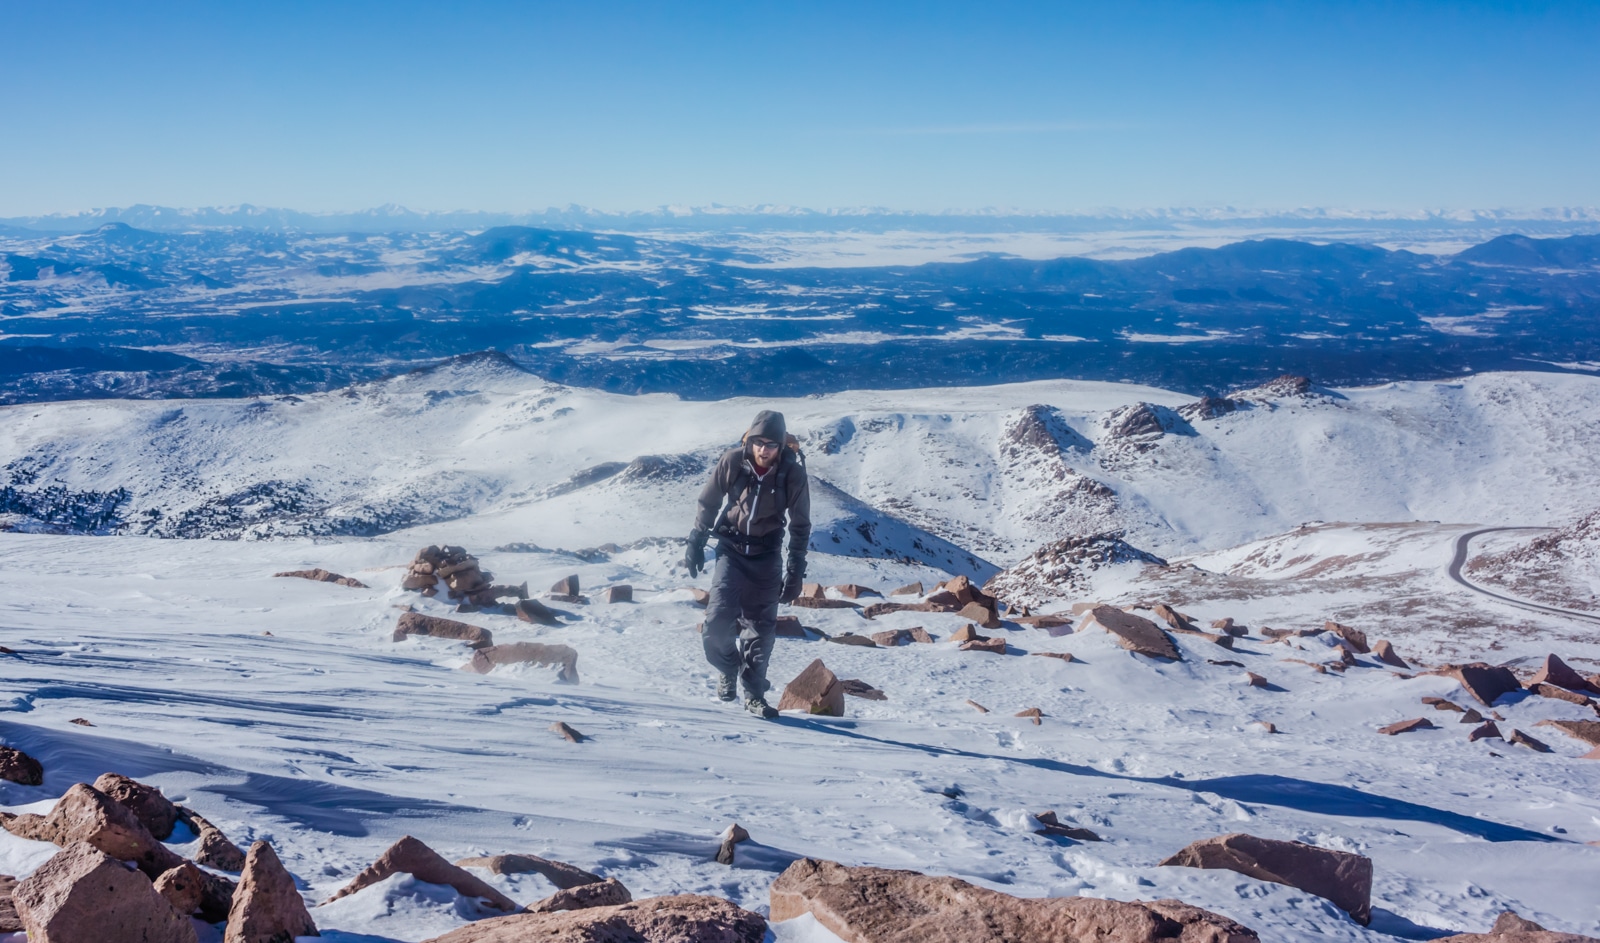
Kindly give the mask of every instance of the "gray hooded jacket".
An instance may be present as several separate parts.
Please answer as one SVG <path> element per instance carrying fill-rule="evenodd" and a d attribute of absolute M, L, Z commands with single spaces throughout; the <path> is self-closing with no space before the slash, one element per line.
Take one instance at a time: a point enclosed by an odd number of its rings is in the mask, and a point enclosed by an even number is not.
<path fill-rule="evenodd" d="M 758 481 L 748 444 L 723 453 L 698 499 L 695 529 L 717 536 L 723 544 L 749 556 L 779 549 L 787 517 L 790 557 L 806 552 L 811 531 L 809 485 L 805 467 L 795 452 L 786 445 L 786 430 L 782 414 L 765 410 L 759 414 L 744 438 L 762 437 L 780 442 L 779 463 Z M 780 478 L 784 481 L 783 495 L 777 491 Z"/>

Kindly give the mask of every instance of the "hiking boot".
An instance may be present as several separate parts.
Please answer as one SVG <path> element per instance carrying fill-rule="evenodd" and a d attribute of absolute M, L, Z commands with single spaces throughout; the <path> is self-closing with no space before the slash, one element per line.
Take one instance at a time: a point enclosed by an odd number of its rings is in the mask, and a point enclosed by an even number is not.
<path fill-rule="evenodd" d="M 724 675 L 719 678 L 717 689 L 717 696 L 720 701 L 730 702 L 736 699 L 737 689 L 737 677 L 733 675 Z"/>
<path fill-rule="evenodd" d="M 753 695 L 746 698 L 744 705 L 746 710 L 755 715 L 764 719 L 773 719 L 779 716 L 778 711 L 769 704 L 762 696 Z"/>

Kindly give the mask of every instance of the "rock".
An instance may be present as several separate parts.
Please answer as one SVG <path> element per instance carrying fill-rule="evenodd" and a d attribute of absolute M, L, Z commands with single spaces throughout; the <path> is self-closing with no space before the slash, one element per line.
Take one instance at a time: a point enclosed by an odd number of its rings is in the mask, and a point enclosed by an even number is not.
<path fill-rule="evenodd" d="M 456 862 L 457 867 L 483 867 L 496 874 L 538 873 L 560 889 L 567 889 L 603 881 L 601 877 L 569 864 L 527 854 L 503 854 L 492 856 L 464 858 Z"/>
<path fill-rule="evenodd" d="M 900 596 L 907 595 L 919 597 L 923 595 L 924 589 L 922 582 L 915 582 L 893 590 L 888 594 L 891 596 Z"/>
<path fill-rule="evenodd" d="M 1326 621 L 1324 627 L 1326 631 L 1337 635 L 1351 646 L 1356 653 L 1365 654 L 1370 652 L 1366 635 L 1357 629 L 1331 621 Z"/>
<path fill-rule="evenodd" d="M 296 937 L 320 935 L 292 878 L 269 844 L 258 840 L 251 846 L 226 924 L 223 943 L 291 943 Z"/>
<path fill-rule="evenodd" d="M 1185 615 L 1165 604 L 1159 603 L 1151 608 L 1156 616 L 1166 622 L 1171 628 L 1184 631 L 1197 631 L 1191 620 Z"/>
<path fill-rule="evenodd" d="M 1035 834 L 1043 834 L 1053 836 L 1069 838 L 1082 841 L 1093 841 L 1098 842 L 1103 840 L 1097 833 L 1085 828 L 1065 825 L 1059 822 L 1056 814 L 1052 809 L 1038 814 L 1034 817 L 1040 824 L 1041 828 L 1035 830 Z"/>
<path fill-rule="evenodd" d="M 1564 663 L 1559 657 L 1552 653 L 1548 655 L 1540 669 L 1529 682 L 1529 687 L 1538 684 L 1550 684 L 1570 691 L 1600 694 L 1600 689 L 1595 688 L 1590 681 Z"/>
<path fill-rule="evenodd" d="M 507 912 L 519 909 L 517 904 L 495 888 L 457 866 L 450 863 L 421 841 L 408 835 L 401 838 L 325 903 L 341 899 L 398 873 L 408 873 L 421 882 L 452 887 L 465 897 L 482 899 L 488 906 Z M 265 844 L 258 842 L 256 848 Z"/>
<path fill-rule="evenodd" d="M 426 943 L 615 943 L 761 943 L 767 935 L 767 920 L 720 898 L 695 895 L 677 895 L 650 898 L 621 905 L 551 913 L 525 913 L 474 922 Z"/>
<path fill-rule="evenodd" d="M 487 629 L 461 622 L 423 615 L 415 612 L 402 613 L 393 634 L 393 641 L 399 642 L 411 635 L 424 635 L 439 638 L 463 640 L 472 648 L 484 648 L 493 644 L 492 634 Z"/>
<path fill-rule="evenodd" d="M 830 642 L 847 645 L 876 648 L 878 644 L 871 638 L 853 633 L 842 633 L 828 638 Z"/>
<path fill-rule="evenodd" d="M 1058 615 L 1040 615 L 1038 616 L 1020 616 L 1012 617 L 1011 621 L 1021 624 L 1048 630 L 1072 625 L 1072 620 Z M 1052 635 L 1059 634 L 1052 631 Z"/>
<path fill-rule="evenodd" d="M 279 572 L 274 574 L 275 577 L 301 578 L 316 581 L 333 583 L 337 585 L 353 588 L 370 588 L 358 580 L 319 568 L 315 569 Z"/>
<path fill-rule="evenodd" d="M 887 699 L 886 693 L 859 679 L 844 679 L 839 682 L 846 695 L 852 696 L 864 699 L 882 701 Z"/>
<path fill-rule="evenodd" d="M 549 591 L 551 595 L 575 597 L 581 595 L 579 575 L 574 574 L 561 579 L 551 586 Z"/>
<path fill-rule="evenodd" d="M 1247 671 L 1246 675 L 1249 686 L 1264 688 L 1269 688 L 1269 682 L 1263 676 Z"/>
<path fill-rule="evenodd" d="M 819 583 L 803 583 L 800 598 L 819 599 L 825 599 L 826 595 L 825 588 Z"/>
<path fill-rule="evenodd" d="M 1035 725 L 1041 725 L 1043 714 L 1041 708 L 1033 707 L 1018 712 L 1013 716 L 1021 718 L 1030 718 Z"/>
<path fill-rule="evenodd" d="M 977 626 L 969 624 L 957 630 L 950 635 L 949 640 L 958 643 L 963 643 L 983 638 L 977 631 Z"/>
<path fill-rule="evenodd" d="M 20 750 L 10 747 L 0 746 L 0 779 L 27 786 L 37 786 L 43 784 L 43 767 L 39 761 Z"/>
<path fill-rule="evenodd" d="M 1503 738 L 1497 726 L 1493 721 L 1489 721 L 1471 731 L 1468 735 L 1468 742 L 1475 742 L 1481 739 L 1503 739 Z"/>
<path fill-rule="evenodd" d="M 1421 702 L 1438 710 L 1458 712 L 1462 712 L 1463 708 L 1448 699 L 1436 697 L 1425 697 L 1421 697 Z"/>
<path fill-rule="evenodd" d="M 1576 934 L 1547 930 L 1539 924 L 1521 917 L 1512 911 L 1504 911 L 1488 933 L 1464 933 L 1437 938 L 1434 943 L 1600 943 L 1600 939 Z"/>
<path fill-rule="evenodd" d="M 844 690 L 837 678 L 820 659 L 816 659 L 785 687 L 778 710 L 800 710 L 813 714 L 840 717 L 844 716 Z"/>
<path fill-rule="evenodd" d="M 704 607 L 708 605 L 710 596 L 708 591 L 695 587 L 690 587 L 693 602 L 697 605 Z"/>
<path fill-rule="evenodd" d="M 1259 726 L 1265 732 L 1271 734 L 1279 732 L 1274 723 L 1270 722 L 1257 720 L 1251 722 L 1252 725 Z"/>
<path fill-rule="evenodd" d="M 770 887 L 770 920 L 777 923 L 808 913 L 836 936 L 854 943 L 1059 943 L 1086 941 L 1112 943 L 1250 943 L 1259 939 L 1252 931 L 1221 916 L 1174 901 L 1128 902 L 1089 898 L 1018 898 L 949 877 L 928 876 L 912 871 L 847 866 L 804 857 L 790 865 Z"/>
<path fill-rule="evenodd" d="M 905 630 L 911 634 L 913 641 L 922 644 L 933 644 L 936 639 L 920 626 L 915 626 Z"/>
<path fill-rule="evenodd" d="M 1401 669 L 1409 669 L 1409 665 L 1395 652 L 1391 643 L 1386 640 L 1379 640 L 1373 647 L 1372 651 L 1382 662 Z"/>
<path fill-rule="evenodd" d="M 1593 706 L 1595 702 L 1586 695 L 1545 682 L 1537 682 L 1528 684 L 1527 691 L 1542 697 L 1562 700 L 1582 706 Z"/>
<path fill-rule="evenodd" d="M 881 596 L 882 594 L 873 589 L 855 584 L 842 584 L 834 587 L 842 595 L 850 599 L 857 599 L 865 595 Z"/>
<path fill-rule="evenodd" d="M 798 617 L 781 615 L 776 618 L 775 634 L 779 637 L 797 638 L 804 639 L 808 637 Z"/>
<path fill-rule="evenodd" d="M 894 647 L 912 642 L 912 634 L 907 629 L 897 629 L 874 633 L 871 638 L 879 647 Z"/>
<path fill-rule="evenodd" d="M 859 604 L 848 600 L 840 600 L 825 598 L 808 597 L 803 595 L 791 601 L 789 605 L 801 608 L 820 609 L 857 609 L 861 608 Z"/>
<path fill-rule="evenodd" d="M 979 637 L 963 643 L 959 646 L 961 651 L 977 651 L 993 653 L 1002 655 L 1007 653 L 1007 644 L 1005 639 L 996 637 L 992 638 Z"/>
<path fill-rule="evenodd" d="M 996 610 L 977 601 L 973 601 L 964 605 L 957 613 L 960 618 L 967 619 L 985 628 L 993 629 L 999 628 L 1001 624 Z"/>
<path fill-rule="evenodd" d="M 733 865 L 735 858 L 735 849 L 736 845 L 750 840 L 751 836 L 745 829 L 736 823 L 732 823 L 722 834 L 719 849 L 715 857 L 716 862 L 726 865 Z"/>
<path fill-rule="evenodd" d="M 1227 659 L 1207 659 L 1208 664 L 1219 666 L 1241 668 L 1241 669 L 1246 667 L 1243 663 Z"/>
<path fill-rule="evenodd" d="M 1351 915 L 1356 922 L 1365 926 L 1371 921 L 1370 898 L 1373 871 L 1371 859 L 1351 853 L 1322 848 L 1302 843 L 1261 838 L 1243 833 L 1235 833 L 1194 842 L 1159 865 L 1231 870 L 1260 880 L 1287 885 L 1328 900 Z"/>
<path fill-rule="evenodd" d="M 1204 394 L 1200 400 L 1180 406 L 1176 410 L 1180 416 L 1191 421 L 1215 419 L 1235 411 L 1240 407 L 1235 401 L 1224 397 L 1215 397 Z"/>
<path fill-rule="evenodd" d="M 195 913 L 200 907 L 202 896 L 202 873 L 193 863 L 186 861 L 184 863 L 163 873 L 154 883 L 154 888 L 179 914 L 186 915 Z"/>
<path fill-rule="evenodd" d="M 1202 638 L 1226 649 L 1232 650 L 1236 637 L 1229 635 L 1205 632 L 1197 629 L 1173 627 L 1169 631 L 1179 634 Z"/>
<path fill-rule="evenodd" d="M 631 585 L 625 584 L 617 584 L 606 588 L 606 603 L 611 604 L 633 602 L 633 590 Z"/>
<path fill-rule="evenodd" d="M 180 817 L 199 837 L 199 845 L 193 861 L 197 864 L 230 872 L 237 873 L 243 869 L 246 859 L 245 853 L 227 838 L 223 832 L 198 813 L 185 807 L 178 807 Z"/>
<path fill-rule="evenodd" d="M 1514 728 L 1507 741 L 1513 744 L 1519 744 L 1541 753 L 1547 753 L 1552 752 L 1548 745 Z"/>
<path fill-rule="evenodd" d="M 149 943 L 196 943 L 197 935 L 191 919 L 175 910 L 144 875 L 129 870 L 115 859 L 85 842 L 75 840 L 15 887 L 13 898 L 18 920 L 31 943 L 102 943 L 109 940 Z"/>
<path fill-rule="evenodd" d="M 941 589 L 931 594 L 925 598 L 924 603 L 931 607 L 931 611 L 943 611 L 954 612 L 962 608 L 966 603 L 959 599 L 954 593 Z"/>
<path fill-rule="evenodd" d="M 552 732 L 556 733 L 572 743 L 582 743 L 587 737 L 564 722 L 554 722 L 548 729 Z"/>
<path fill-rule="evenodd" d="M 1538 722 L 1534 726 L 1550 726 L 1561 732 L 1592 746 L 1600 747 L 1600 721 L 1546 719 Z"/>
<path fill-rule="evenodd" d="M 1111 606 L 1099 606 L 1089 611 L 1079 631 L 1083 631 L 1091 626 L 1098 626 L 1113 635 L 1121 646 L 1131 652 L 1149 657 L 1171 660 L 1181 660 L 1181 654 L 1170 637 L 1151 621 Z"/>
<path fill-rule="evenodd" d="M 185 860 L 156 840 L 129 809 L 88 784 L 79 783 L 69 788 L 47 816 L 19 815 L 4 822 L 6 829 L 22 837 L 51 842 L 64 846 L 76 842 L 84 842 L 120 861 L 131 861 L 152 880 Z"/>
<path fill-rule="evenodd" d="M 1232 635 L 1238 635 L 1243 634 L 1242 630 L 1237 632 L 1233 631 L 1237 627 L 1231 617 L 1220 618 L 1209 623 L 1212 629 Z"/>
<path fill-rule="evenodd" d="M 1472 724 L 1481 723 L 1484 719 L 1483 715 L 1475 709 L 1469 708 L 1464 711 L 1462 716 L 1458 722 L 1463 724 L 1472 723 Z"/>
<path fill-rule="evenodd" d="M 1053 652 L 1032 652 L 1031 655 L 1035 657 L 1046 657 L 1058 659 L 1064 662 L 1073 662 L 1075 659 L 1071 653 Z"/>
<path fill-rule="evenodd" d="M 169 838 L 179 817 L 178 808 L 163 795 L 158 788 L 146 785 L 116 773 L 108 772 L 100 776 L 92 786 L 129 809 L 155 838 L 163 841 Z"/>
<path fill-rule="evenodd" d="M 1307 666 L 1313 669 L 1320 674 L 1327 674 L 1328 670 L 1328 666 L 1301 659 L 1293 658 L 1283 658 L 1278 660 L 1283 662 L 1299 664 Z M 1336 670 L 1343 670 L 1342 665 L 1334 665 Z"/>
<path fill-rule="evenodd" d="M 966 703 L 979 712 L 985 714 L 990 713 L 989 709 L 978 703 L 970 699 L 966 699 Z"/>
<path fill-rule="evenodd" d="M 430 572 L 425 573 L 409 572 L 401 581 L 401 588 L 405 590 L 421 590 L 436 587 L 438 577 Z"/>
<path fill-rule="evenodd" d="M 579 653 L 568 645 L 527 642 L 517 642 L 501 645 L 492 645 L 475 651 L 471 660 L 460 669 L 486 675 L 497 666 L 515 664 L 555 665 L 561 667 L 557 675 L 559 680 L 576 683 L 579 679 L 576 663 Z"/>
<path fill-rule="evenodd" d="M 907 611 L 937 611 L 939 608 L 926 603 L 877 602 L 871 604 L 860 610 L 860 614 L 867 619 L 873 619 L 879 616 L 896 612 Z"/>
<path fill-rule="evenodd" d="M 582 885 L 573 888 L 559 890 L 554 894 L 528 906 L 525 910 L 529 913 L 550 913 L 562 911 L 571 911 L 630 903 L 634 898 L 625 886 L 614 878 L 609 878 L 601 882 Z"/>
<path fill-rule="evenodd" d="M 531 598 L 519 600 L 515 605 L 515 611 L 519 620 L 535 624 L 550 626 L 558 626 L 562 624 L 556 613 L 539 601 Z"/>
<path fill-rule="evenodd" d="M 0 933 L 16 933 L 24 930 L 16 911 L 13 897 L 17 881 L 15 877 L 7 875 L 0 875 Z"/>
<path fill-rule="evenodd" d="M 75 725 L 87 727 L 92 727 L 96 725 L 85 718 L 80 717 L 71 719 L 68 722 Z"/>
<path fill-rule="evenodd" d="M 1521 686 L 1510 669 L 1479 662 L 1451 667 L 1443 670 L 1445 674 L 1456 679 L 1468 693 L 1485 705 L 1492 707 L 1496 699 L 1506 694 L 1521 690 Z"/>
<path fill-rule="evenodd" d="M 1378 733 L 1391 736 L 1422 729 L 1435 729 L 1435 725 L 1426 718 L 1416 718 L 1395 723 L 1379 728 Z"/>

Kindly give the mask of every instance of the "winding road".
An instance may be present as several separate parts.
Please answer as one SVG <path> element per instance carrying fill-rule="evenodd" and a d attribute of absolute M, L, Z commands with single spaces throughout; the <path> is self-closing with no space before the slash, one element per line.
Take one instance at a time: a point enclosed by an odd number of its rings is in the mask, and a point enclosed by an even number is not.
<path fill-rule="evenodd" d="M 1473 591 L 1511 605 L 1533 611 L 1567 617 L 1589 622 L 1600 624 L 1600 615 L 1538 604 L 1519 599 L 1488 590 L 1467 580 L 1461 572 L 1469 554 L 1469 544 L 1473 538 L 1487 533 L 1506 531 L 1546 531 L 1555 529 L 1547 527 L 1491 527 L 1471 531 L 1461 535 L 1456 539 L 1454 556 L 1448 568 L 1448 575 L 1452 580 Z"/>

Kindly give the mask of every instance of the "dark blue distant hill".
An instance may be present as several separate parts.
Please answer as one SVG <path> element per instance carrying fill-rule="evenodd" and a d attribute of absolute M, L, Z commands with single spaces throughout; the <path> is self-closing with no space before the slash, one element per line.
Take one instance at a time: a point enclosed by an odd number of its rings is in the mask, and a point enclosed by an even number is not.
<path fill-rule="evenodd" d="M 1533 238 L 1521 235 L 1505 235 L 1457 254 L 1454 259 L 1464 262 L 1533 268 L 1582 268 L 1600 265 L 1600 235 L 1577 235 L 1564 238 Z"/>

